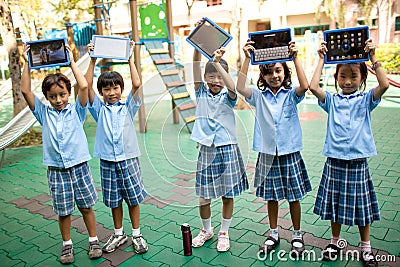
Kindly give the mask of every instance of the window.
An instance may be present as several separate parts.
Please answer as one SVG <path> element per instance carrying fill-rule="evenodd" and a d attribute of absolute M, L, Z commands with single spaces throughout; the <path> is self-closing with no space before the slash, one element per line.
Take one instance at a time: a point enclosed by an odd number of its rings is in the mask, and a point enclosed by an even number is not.
<path fill-rule="evenodd" d="M 400 16 L 398 16 L 397 18 L 396 16 L 395 23 L 395 31 L 400 31 Z"/>
<path fill-rule="evenodd" d="M 211 6 L 222 5 L 222 0 L 206 0 L 207 2 L 207 7 Z"/>
<path fill-rule="evenodd" d="M 304 35 L 307 30 L 309 30 L 313 33 L 317 33 L 318 31 L 322 31 L 329 30 L 329 24 L 324 24 L 326 25 L 318 25 L 308 26 L 298 27 L 294 27 L 294 34 L 297 35 Z"/>
<path fill-rule="evenodd" d="M 271 26 L 270 21 L 265 21 L 267 22 L 257 23 L 256 26 L 256 31 L 258 31 L 271 30 Z"/>

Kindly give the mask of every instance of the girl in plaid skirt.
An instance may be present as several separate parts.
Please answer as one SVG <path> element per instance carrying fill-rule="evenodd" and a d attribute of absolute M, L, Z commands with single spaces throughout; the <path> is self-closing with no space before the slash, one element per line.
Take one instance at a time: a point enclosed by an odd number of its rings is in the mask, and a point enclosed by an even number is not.
<path fill-rule="evenodd" d="M 303 70 L 301 63 L 297 56 L 297 49 L 294 42 L 289 43 L 289 52 L 294 58 L 293 62 L 299 79 L 299 86 L 293 86 L 291 80 L 291 71 L 285 62 L 279 62 L 271 64 L 259 65 L 260 72 L 257 84 L 258 88 L 246 88 L 245 84 L 250 60 L 250 51 L 254 51 L 253 42 L 249 40 L 244 47 L 245 59 L 239 74 L 237 85 L 238 92 L 245 96 L 247 102 L 256 107 L 256 119 L 254 129 L 253 150 L 259 152 L 257 161 L 254 185 L 256 189 L 256 195 L 268 202 L 268 213 L 270 225 L 269 236 L 260 247 L 260 253 L 267 254 L 274 250 L 280 243 L 278 228 L 278 200 L 286 199 L 289 203 L 293 227 L 291 255 L 298 258 L 304 250 L 304 243 L 300 226 L 301 209 L 300 201 L 311 188 L 304 162 L 300 153 L 302 146 L 302 133 L 296 105 L 303 100 L 308 87 L 308 82 Z"/>
<path fill-rule="evenodd" d="M 361 259 L 365 266 L 378 266 L 371 249 L 370 240 L 370 224 L 374 221 L 380 219 L 379 209 L 371 177 L 369 173 L 367 158 L 376 155 L 376 150 L 373 138 L 370 121 L 371 111 L 379 104 L 381 97 L 390 86 L 385 72 L 375 55 L 375 46 L 370 38 L 365 44 L 365 51 L 369 53 L 370 57 L 379 85 L 364 93 L 367 76 L 367 67 L 365 63 L 337 64 L 335 78 L 335 86 L 339 85 L 341 92 L 333 94 L 326 92 L 319 88 L 319 83 L 324 61 L 324 56 L 327 51 L 326 42 L 322 43 L 318 51 L 319 61 L 310 85 L 310 89 L 317 98 L 320 106 L 328 113 L 327 132 L 323 153 L 327 158 L 324 168 L 313 212 L 320 215 L 322 219 L 331 221 L 332 238 L 330 244 L 323 250 L 323 259 L 329 261 L 337 258 L 341 248 L 339 240 L 341 225 L 358 225 L 361 238 L 361 247 L 362 255 Z"/>
<path fill-rule="evenodd" d="M 233 109 L 237 101 L 237 96 L 234 83 L 228 73 L 228 64 L 221 58 L 225 51 L 221 48 L 215 52 L 214 61 L 206 64 L 204 76 L 205 82 L 202 82 L 200 63 L 201 59 L 200 51 L 195 50 L 193 58 L 193 71 L 197 102 L 196 113 L 196 119 L 191 137 L 200 147 L 197 165 L 196 180 L 196 193 L 200 198 L 200 205 L 199 209 L 203 227 L 199 234 L 192 240 L 192 247 L 199 247 L 212 238 L 214 234 L 211 224 L 211 199 L 222 197 L 222 219 L 221 226 L 218 236 L 217 251 L 222 252 L 229 250 L 230 246 L 228 231 L 232 218 L 234 202 L 234 197 L 248 189 L 247 177 L 242 157 L 237 143 L 235 117 Z"/>

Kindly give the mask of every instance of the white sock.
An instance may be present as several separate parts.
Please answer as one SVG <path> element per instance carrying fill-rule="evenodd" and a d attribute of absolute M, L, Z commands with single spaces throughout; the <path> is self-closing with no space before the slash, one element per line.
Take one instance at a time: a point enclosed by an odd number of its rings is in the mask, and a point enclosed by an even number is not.
<path fill-rule="evenodd" d="M 119 228 L 121 229 L 114 229 L 115 236 L 116 235 L 123 235 L 123 227 Z"/>
<path fill-rule="evenodd" d="M 132 228 L 132 236 L 136 236 L 140 235 L 141 231 L 140 233 L 140 227 L 137 229 Z"/>
<path fill-rule="evenodd" d="M 98 237 L 97 236 L 93 237 L 90 237 L 89 235 L 89 242 L 91 242 L 98 241 Z"/>
<path fill-rule="evenodd" d="M 302 233 L 300 229 L 298 230 L 293 230 L 292 236 L 292 240 L 302 240 Z M 300 242 L 293 242 L 293 246 L 299 248 L 300 248 L 304 245 Z"/>
<path fill-rule="evenodd" d="M 228 232 L 230 226 L 230 222 L 231 224 L 232 219 L 228 219 L 222 218 L 222 220 L 220 232 L 224 232 L 228 233 Z"/>
<path fill-rule="evenodd" d="M 72 245 L 73 243 L 71 239 L 70 240 L 64 241 L 63 242 L 63 246 L 68 245 Z"/>
<path fill-rule="evenodd" d="M 204 230 L 209 233 L 212 232 L 211 221 L 211 217 L 207 219 L 202 219 L 202 223 L 203 227 Z"/>

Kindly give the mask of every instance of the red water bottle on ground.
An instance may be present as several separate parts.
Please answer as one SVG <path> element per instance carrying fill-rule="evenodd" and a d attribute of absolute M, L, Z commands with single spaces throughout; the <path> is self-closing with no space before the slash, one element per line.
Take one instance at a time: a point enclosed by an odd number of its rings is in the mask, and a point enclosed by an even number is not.
<path fill-rule="evenodd" d="M 192 237 L 190 227 L 190 225 L 186 223 L 185 223 L 181 225 L 181 227 L 183 242 L 184 254 L 185 256 L 189 256 L 192 255 Z"/>

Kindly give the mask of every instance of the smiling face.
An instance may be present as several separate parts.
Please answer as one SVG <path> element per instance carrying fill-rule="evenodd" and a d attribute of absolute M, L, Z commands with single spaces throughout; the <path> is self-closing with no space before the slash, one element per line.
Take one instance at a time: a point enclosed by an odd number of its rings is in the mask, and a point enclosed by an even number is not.
<path fill-rule="evenodd" d="M 225 86 L 225 84 L 223 80 L 221 75 L 217 72 L 209 72 L 204 75 L 204 78 L 206 82 L 208 87 L 210 90 L 211 94 L 215 95 L 221 92 L 221 91 Z"/>
<path fill-rule="evenodd" d="M 100 93 L 103 97 L 105 102 L 112 105 L 113 104 L 117 103 L 121 98 L 122 91 L 120 85 L 116 84 L 112 84 L 114 85 L 109 85 L 102 87 L 102 89 Z"/>
<path fill-rule="evenodd" d="M 272 65 L 266 69 L 263 75 L 264 80 L 267 82 L 272 91 L 277 91 L 282 85 L 284 81 L 285 77 L 284 68 L 282 64 L 283 63 L 277 63 L 273 65 Z"/>
<path fill-rule="evenodd" d="M 365 83 L 365 79 L 362 75 L 361 73 L 361 69 L 359 64 L 342 64 L 338 69 L 335 75 L 336 80 L 339 87 L 344 95 L 352 94 L 353 93 L 360 88 L 361 84 Z"/>
<path fill-rule="evenodd" d="M 52 107 L 59 111 L 63 110 L 68 104 L 68 99 L 70 95 L 70 94 L 67 89 L 65 83 L 61 81 L 57 84 L 53 84 L 50 88 L 51 89 L 47 91 L 46 98 L 50 103 Z"/>

